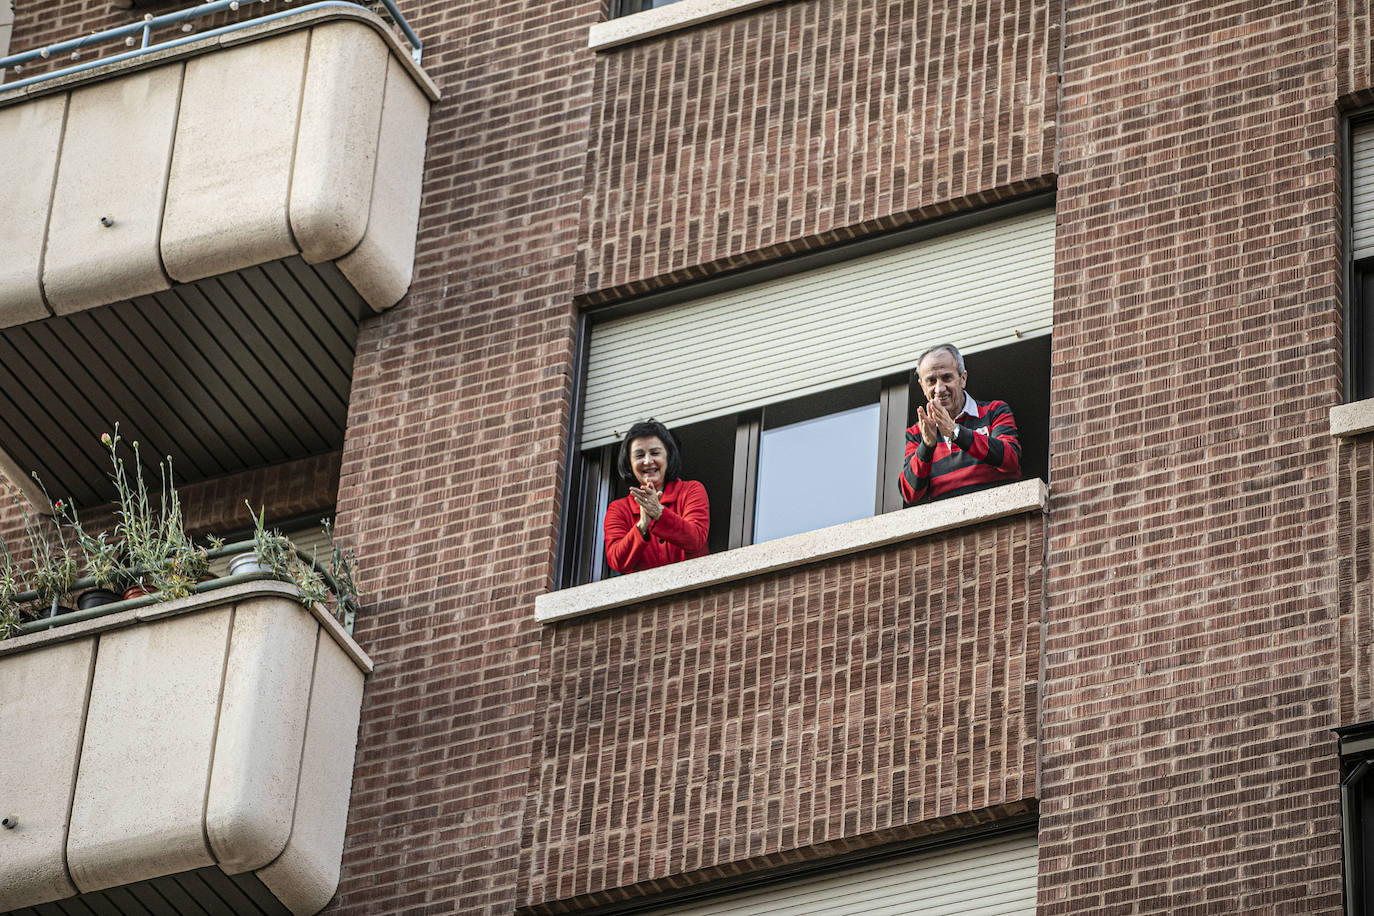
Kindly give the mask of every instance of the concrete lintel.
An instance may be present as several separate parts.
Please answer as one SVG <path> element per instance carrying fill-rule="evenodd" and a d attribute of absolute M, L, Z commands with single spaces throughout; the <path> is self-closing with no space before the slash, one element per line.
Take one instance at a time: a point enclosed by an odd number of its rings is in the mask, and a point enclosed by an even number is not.
<path fill-rule="evenodd" d="M 780 0 L 679 0 L 668 5 L 593 24 L 589 34 L 589 49 L 599 51 L 692 26 L 771 4 Z"/>
<path fill-rule="evenodd" d="M 536 620 L 551 622 L 724 583 L 1019 514 L 1045 510 L 1049 502 L 1045 482 L 1033 479 L 987 490 L 678 563 L 537 596 L 535 600 Z"/>
<path fill-rule="evenodd" d="M 1338 405 L 1330 409 L 1330 433 L 1332 437 L 1347 438 L 1374 431 L 1374 398 Z"/>

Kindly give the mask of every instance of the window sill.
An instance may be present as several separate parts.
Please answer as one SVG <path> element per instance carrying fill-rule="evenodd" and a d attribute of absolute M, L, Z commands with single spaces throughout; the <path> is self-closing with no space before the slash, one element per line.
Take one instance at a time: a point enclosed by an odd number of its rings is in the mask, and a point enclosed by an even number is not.
<path fill-rule="evenodd" d="M 1330 433 L 1332 437 L 1347 438 L 1374 431 L 1374 398 L 1338 405 L 1330 409 Z"/>
<path fill-rule="evenodd" d="M 684 28 L 777 2 L 779 0 L 679 0 L 669 5 L 593 24 L 589 36 L 589 48 L 596 52 Z"/>
<path fill-rule="evenodd" d="M 1047 488 L 1042 480 L 1032 479 L 926 505 L 919 506 L 615 578 L 539 595 L 535 601 L 535 618 L 542 623 L 561 620 L 724 583 L 1019 514 L 1047 509 Z"/>

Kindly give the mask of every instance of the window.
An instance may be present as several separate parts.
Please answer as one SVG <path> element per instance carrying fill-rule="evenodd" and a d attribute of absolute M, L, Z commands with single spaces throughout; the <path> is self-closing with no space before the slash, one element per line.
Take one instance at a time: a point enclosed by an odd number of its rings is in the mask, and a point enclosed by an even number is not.
<path fill-rule="evenodd" d="M 1040 200 L 994 219 L 948 221 L 899 238 L 855 245 L 735 278 L 725 278 L 588 314 L 583 337 L 585 382 L 579 390 L 580 435 L 570 460 L 560 572 L 564 586 L 605 577 L 601 523 L 610 502 L 628 493 L 614 466 L 622 429 L 650 415 L 670 428 L 682 449 L 683 477 L 703 482 L 711 501 L 710 552 L 719 552 L 903 508 L 898 479 L 905 452 L 905 433 L 922 398 L 912 376 L 915 360 L 928 347 L 949 341 L 963 349 L 973 398 L 1007 400 L 1016 415 L 1023 449 L 1023 476 L 1045 476 L 1047 457 L 1049 337 L 1053 296 L 1054 214 Z"/>
<path fill-rule="evenodd" d="M 695 898 L 673 904 L 635 909 L 646 916 L 718 916 L 722 914 L 842 916 L 865 916 L 876 913 L 1035 913 L 1038 875 L 1038 847 L 1035 829 L 971 838 L 899 852 L 855 856 L 852 861 L 806 863 L 786 877 L 770 881 L 746 874 L 732 880 L 740 887 L 712 894 L 710 886 L 695 890 Z M 678 896 L 694 894 L 689 889 Z"/>
<path fill-rule="evenodd" d="M 1374 397 L 1374 119 L 1351 122 L 1350 250 L 1350 289 L 1346 328 L 1347 395 L 1351 401 Z"/>
<path fill-rule="evenodd" d="M 678 0 L 612 0 L 612 17 L 623 16 L 665 6 L 680 1 Z"/>
<path fill-rule="evenodd" d="M 1342 819 L 1345 881 L 1345 911 L 1348 916 L 1374 916 L 1374 835 L 1374 721 L 1336 728 L 1340 758 Z"/>

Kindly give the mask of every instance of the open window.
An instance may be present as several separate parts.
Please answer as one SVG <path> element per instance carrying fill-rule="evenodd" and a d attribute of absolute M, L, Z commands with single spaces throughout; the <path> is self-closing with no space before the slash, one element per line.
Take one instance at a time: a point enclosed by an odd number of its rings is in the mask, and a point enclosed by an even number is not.
<path fill-rule="evenodd" d="M 1353 401 L 1374 397 L 1374 115 L 1351 121 L 1350 129 L 1351 151 L 1349 225 L 1349 285 L 1346 333 L 1347 399 Z"/>
<path fill-rule="evenodd" d="M 772 268 L 589 313 L 584 328 L 585 381 L 579 392 L 580 430 L 571 459 L 560 567 L 563 586 L 593 581 L 606 576 L 601 525 L 608 504 L 628 492 L 614 468 L 621 433 L 637 420 L 653 417 L 671 428 L 682 449 L 684 478 L 702 481 L 711 500 L 710 552 L 719 552 L 903 508 L 898 481 L 905 453 L 905 432 L 922 397 L 911 372 L 919 355 L 934 344 L 953 343 L 964 351 L 973 398 L 1007 400 L 1016 415 L 1023 449 L 1023 477 L 1047 475 L 1049 335 L 1053 300 L 1054 214 L 1041 199 L 1032 207 L 943 222 L 912 233 L 854 245 Z"/>

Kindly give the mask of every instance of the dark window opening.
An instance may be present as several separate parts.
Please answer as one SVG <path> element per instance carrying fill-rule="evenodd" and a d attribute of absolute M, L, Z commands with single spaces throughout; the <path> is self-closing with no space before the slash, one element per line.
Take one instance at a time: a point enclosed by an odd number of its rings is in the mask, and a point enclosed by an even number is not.
<path fill-rule="evenodd" d="M 703 483 L 710 499 L 711 525 L 708 544 L 711 554 L 903 508 L 897 480 L 903 466 L 906 428 L 915 423 L 915 407 L 925 401 L 912 371 L 791 399 L 757 409 L 672 428 L 682 453 L 682 477 Z M 1022 477 L 1048 480 L 1050 336 L 1045 335 L 966 355 L 969 394 L 982 401 L 1006 400 L 1015 415 L 1022 449 Z M 614 576 L 605 565 L 602 523 L 609 502 L 627 495 L 628 485 L 615 471 L 618 443 L 581 451 L 574 464 L 564 543 L 563 587 Z"/>
<path fill-rule="evenodd" d="M 1374 916 L 1374 796 L 1374 721 L 1334 729 L 1338 736 L 1340 758 L 1345 907 L 1346 916 Z"/>
<path fill-rule="evenodd" d="M 678 2 L 680 0 L 611 0 L 611 17 L 614 18 L 665 6 Z"/>
<path fill-rule="evenodd" d="M 1374 257 L 1355 263 L 1354 268 L 1354 281 L 1346 331 L 1350 341 L 1350 380 L 1352 401 L 1374 397 Z"/>

